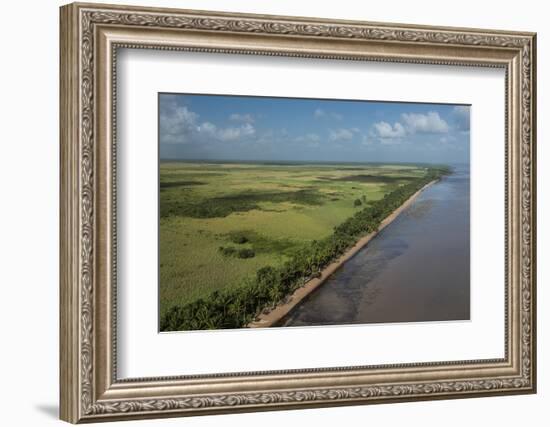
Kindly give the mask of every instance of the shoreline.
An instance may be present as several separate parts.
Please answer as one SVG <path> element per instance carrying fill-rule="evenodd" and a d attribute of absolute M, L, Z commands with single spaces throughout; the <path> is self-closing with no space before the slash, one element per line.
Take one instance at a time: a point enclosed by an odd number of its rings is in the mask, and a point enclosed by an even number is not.
<path fill-rule="evenodd" d="M 294 309 L 300 302 L 312 292 L 319 287 L 344 264 L 371 241 L 381 231 L 398 217 L 405 209 L 411 205 L 414 201 L 424 190 L 438 181 L 438 179 L 430 182 L 417 191 L 387 217 L 381 223 L 377 230 L 364 236 L 360 239 L 349 249 L 341 256 L 323 269 L 320 277 L 311 279 L 302 286 L 295 290 L 293 294 L 288 297 L 287 301 L 278 305 L 272 310 L 265 314 L 261 314 L 253 321 L 249 323 L 246 327 L 251 328 L 260 328 L 271 327 L 278 322 Z"/>

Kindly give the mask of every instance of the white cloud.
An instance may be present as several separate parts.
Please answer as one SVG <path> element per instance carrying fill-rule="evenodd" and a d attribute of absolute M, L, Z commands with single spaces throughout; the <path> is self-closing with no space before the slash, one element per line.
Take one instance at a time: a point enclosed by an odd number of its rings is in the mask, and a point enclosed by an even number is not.
<path fill-rule="evenodd" d="M 254 118 L 251 114 L 247 113 L 245 114 L 234 113 L 230 115 L 229 119 L 232 121 L 247 123 L 254 123 L 255 119 Z"/>
<path fill-rule="evenodd" d="M 348 141 L 354 138 L 354 134 L 353 130 L 342 128 L 341 129 L 335 130 L 331 130 L 329 133 L 329 140 L 334 142 L 337 141 Z"/>
<path fill-rule="evenodd" d="M 310 148 L 315 148 L 319 147 L 320 138 L 318 134 L 312 133 L 307 133 L 309 134 L 299 136 L 295 138 L 294 137 L 294 142 L 296 142 L 304 145 Z"/>
<path fill-rule="evenodd" d="M 341 114 L 333 112 L 327 112 L 321 108 L 317 108 L 314 112 L 314 118 L 319 119 L 327 117 L 330 118 L 337 120 L 341 120 L 344 118 Z"/>
<path fill-rule="evenodd" d="M 212 123 L 207 121 L 200 123 L 198 114 L 192 111 L 186 106 L 180 106 L 172 97 L 161 98 L 160 111 L 160 133 L 161 143 L 178 144 L 183 144 L 195 142 L 214 141 L 223 142 L 241 139 L 251 138 L 255 136 L 256 130 L 252 124 L 246 122 L 239 126 L 221 128 Z"/>
<path fill-rule="evenodd" d="M 320 140 L 320 136 L 314 133 L 307 133 L 309 134 L 299 136 L 294 139 L 296 143 L 297 142 L 319 142 Z"/>
<path fill-rule="evenodd" d="M 388 122 L 382 121 L 373 125 L 375 135 L 380 138 L 400 138 L 404 137 L 406 133 L 405 129 L 401 123 L 397 122 L 392 126 Z"/>
<path fill-rule="evenodd" d="M 199 135 L 205 136 L 216 139 L 220 141 L 232 141 L 245 138 L 254 136 L 256 132 L 255 128 L 249 123 L 246 123 L 238 127 L 219 128 L 215 125 L 209 122 L 204 122 L 197 128 Z"/>
<path fill-rule="evenodd" d="M 174 99 L 168 98 L 162 100 L 160 106 L 160 127 L 161 143 L 185 143 L 189 142 L 190 137 L 197 129 L 199 116 L 190 110 L 185 106 L 179 106 Z"/>
<path fill-rule="evenodd" d="M 259 144 L 269 144 L 273 142 L 274 136 L 275 135 L 272 129 L 269 129 L 269 130 L 262 132 L 259 136 L 256 142 Z"/>
<path fill-rule="evenodd" d="M 215 136 L 217 129 L 216 125 L 213 124 L 209 122 L 205 122 L 201 124 L 201 125 L 197 127 L 197 131 L 200 133 L 212 136 Z"/>
<path fill-rule="evenodd" d="M 249 123 L 248 123 L 236 128 L 225 128 L 220 130 L 219 136 L 222 141 L 226 141 L 233 140 L 250 137 L 254 136 L 256 132 L 255 128 Z"/>
<path fill-rule="evenodd" d="M 426 114 L 414 113 L 404 113 L 401 115 L 401 119 L 404 123 L 406 131 L 412 134 L 417 133 L 446 133 L 449 131 L 449 127 L 446 121 L 441 118 L 438 113 L 433 111 Z"/>
<path fill-rule="evenodd" d="M 452 137 L 448 136 L 451 128 L 445 120 L 441 118 L 438 112 L 431 111 L 425 114 L 419 113 L 402 113 L 399 120 L 392 125 L 384 120 L 373 124 L 369 132 L 369 137 L 368 141 L 376 140 L 385 145 L 398 143 L 408 136 L 419 134 L 444 134 L 439 142 L 448 142 L 452 140 Z"/>

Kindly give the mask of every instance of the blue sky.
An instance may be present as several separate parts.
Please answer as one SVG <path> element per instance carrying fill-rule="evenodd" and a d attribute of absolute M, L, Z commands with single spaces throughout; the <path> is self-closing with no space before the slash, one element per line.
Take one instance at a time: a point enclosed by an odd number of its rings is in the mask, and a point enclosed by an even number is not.
<path fill-rule="evenodd" d="M 292 161 L 392 162 L 469 163 L 470 106 L 460 105 L 304 99 L 261 97 L 173 94 L 159 94 L 159 138 L 161 159 L 172 159 Z"/>

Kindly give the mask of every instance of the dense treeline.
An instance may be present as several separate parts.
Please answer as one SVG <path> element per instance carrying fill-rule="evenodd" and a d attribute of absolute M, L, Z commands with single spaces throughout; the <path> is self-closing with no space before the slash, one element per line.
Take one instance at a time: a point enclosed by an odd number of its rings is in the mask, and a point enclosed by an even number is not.
<path fill-rule="evenodd" d="M 178 216 L 196 218 L 222 218 L 237 212 L 244 212 L 255 209 L 260 209 L 260 203 L 265 202 L 271 202 L 275 203 L 286 202 L 305 205 L 322 205 L 325 195 L 314 189 L 302 189 L 295 191 L 251 191 L 210 198 L 198 201 L 194 201 L 172 197 L 168 194 L 162 195 L 163 199 L 160 205 L 160 214 L 161 218 L 173 216 Z M 161 190 L 176 186 L 171 183 L 161 184 Z"/>
<path fill-rule="evenodd" d="M 162 190 L 167 188 L 182 187 L 205 185 L 206 183 L 201 181 L 185 180 L 181 180 L 179 181 L 161 181 L 160 184 L 160 189 Z"/>
<path fill-rule="evenodd" d="M 255 279 L 246 279 L 240 286 L 214 292 L 207 297 L 182 306 L 175 306 L 168 310 L 161 320 L 161 331 L 237 328 L 244 326 L 250 322 L 263 310 L 273 307 L 283 300 L 310 279 L 319 275 L 321 270 L 344 253 L 362 236 L 378 229 L 382 221 L 417 191 L 430 182 L 450 172 L 446 167 L 428 169 L 425 176 L 400 187 L 364 208 L 335 228 L 332 235 L 319 241 L 313 241 L 310 247 L 295 254 L 280 267 L 263 267 L 257 273 Z"/>

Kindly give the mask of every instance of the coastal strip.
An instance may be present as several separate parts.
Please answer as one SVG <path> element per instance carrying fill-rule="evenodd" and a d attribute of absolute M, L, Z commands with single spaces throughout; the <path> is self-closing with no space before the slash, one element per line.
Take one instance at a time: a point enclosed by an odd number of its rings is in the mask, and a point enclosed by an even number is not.
<path fill-rule="evenodd" d="M 421 192 L 436 182 L 436 180 L 430 182 L 416 192 L 410 197 L 399 207 L 383 220 L 377 230 L 366 235 L 357 241 L 357 243 L 336 260 L 322 270 L 319 277 L 311 279 L 298 289 L 283 303 L 279 304 L 273 309 L 267 313 L 262 313 L 253 321 L 246 326 L 252 328 L 257 328 L 272 327 L 294 309 L 303 299 L 320 286 L 347 261 L 370 242 L 379 232 L 396 219 L 405 209 L 411 205 Z"/>

